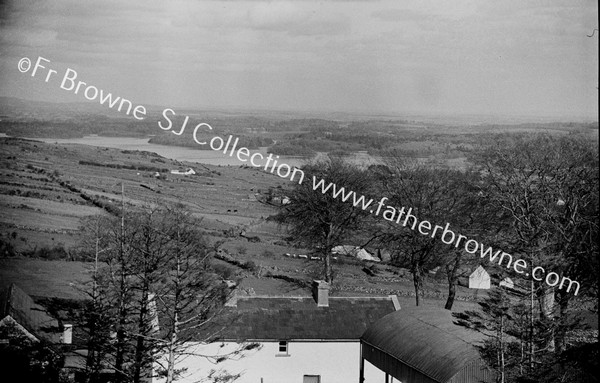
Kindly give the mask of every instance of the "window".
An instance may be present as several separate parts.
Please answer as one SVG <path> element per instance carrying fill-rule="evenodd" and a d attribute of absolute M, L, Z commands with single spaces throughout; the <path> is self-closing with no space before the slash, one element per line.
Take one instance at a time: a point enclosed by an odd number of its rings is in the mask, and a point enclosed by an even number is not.
<path fill-rule="evenodd" d="M 279 353 L 286 354 L 288 354 L 288 342 L 286 341 L 280 341 L 279 344 L 278 349 Z"/>
<path fill-rule="evenodd" d="M 320 375 L 304 375 L 303 379 L 303 383 L 321 383 Z"/>

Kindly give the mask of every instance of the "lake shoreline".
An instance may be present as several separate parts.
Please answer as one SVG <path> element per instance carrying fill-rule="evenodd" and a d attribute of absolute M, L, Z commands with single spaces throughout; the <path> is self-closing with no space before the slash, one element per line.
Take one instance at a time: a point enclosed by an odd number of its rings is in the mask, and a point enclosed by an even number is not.
<path fill-rule="evenodd" d="M 207 165 L 226 166 L 244 166 L 246 164 L 233 157 L 228 156 L 219 151 L 199 149 L 190 147 L 154 144 L 148 142 L 151 136 L 147 136 L 142 138 L 136 137 L 112 137 L 93 135 L 90 135 L 79 138 L 60 138 L 18 137 L 21 138 L 35 140 L 52 144 L 78 144 L 124 150 L 136 150 L 153 152 L 163 157 L 179 161 L 193 162 Z M 289 165 L 299 167 L 303 165 L 309 159 L 300 157 L 288 156 L 279 156 L 280 160 L 285 162 Z M 262 148 L 249 150 L 251 154 L 258 153 L 267 156 L 267 147 L 260 147 Z"/>

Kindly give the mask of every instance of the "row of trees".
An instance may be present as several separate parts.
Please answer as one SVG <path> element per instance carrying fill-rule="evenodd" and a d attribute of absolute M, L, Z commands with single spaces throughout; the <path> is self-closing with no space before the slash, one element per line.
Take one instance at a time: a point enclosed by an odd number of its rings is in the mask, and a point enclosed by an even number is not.
<path fill-rule="evenodd" d="M 438 168 L 406 160 L 397 153 L 388 153 L 385 166 L 363 169 L 336 159 L 310 165 L 304 169 L 308 180 L 314 176 L 378 201 L 383 196 L 388 197 L 387 205 L 410 208 L 417 218 L 440 224 L 449 222 L 455 231 L 524 259 L 531 265 L 540 266 L 578 281 L 582 285 L 576 299 L 572 292 L 553 288 L 524 274 L 510 274 L 523 293 L 520 297 L 502 298 L 492 293 L 487 304 L 486 324 L 502 322 L 499 326 L 469 325 L 477 316 L 473 312 L 459 319 L 465 325 L 482 330 L 492 337 L 486 355 L 494 355 L 494 365 L 508 381 L 529 379 L 533 381 L 556 378 L 556 374 L 546 374 L 552 364 L 571 351 L 568 336 L 577 325 L 573 307 L 587 304 L 597 315 L 598 289 L 598 144 L 576 135 L 558 137 L 547 135 L 505 135 L 472 151 L 469 168 L 462 171 Z M 392 263 L 409 269 L 413 276 L 416 304 L 420 305 L 426 271 L 440 266 L 445 272 L 448 284 L 447 310 L 452 308 L 459 276 L 480 260 L 458 248 L 376 216 L 319 190 L 315 191 L 311 182 L 305 182 L 286 192 L 292 203 L 282 207 L 278 217 L 297 241 L 322 253 L 324 260 L 323 278 L 331 282 L 334 278 L 330 256 L 332 247 L 348 243 L 386 249 L 392 253 Z M 519 363 L 498 363 L 499 354 Z M 493 271 L 500 278 L 509 274 L 496 266 Z M 517 341 L 518 347 L 506 347 L 509 338 Z"/>
<path fill-rule="evenodd" d="M 387 199 L 385 205 L 409 208 L 418 219 L 437 223 L 451 222 L 454 229 L 473 237 L 482 237 L 484 233 L 492 233 L 497 224 L 497 215 L 486 202 L 481 193 L 481 178 L 474 170 L 462 171 L 436 168 L 403 159 L 396 151 L 387 155 L 387 165 L 371 167 L 367 169 L 345 162 L 339 157 L 305 166 L 306 181 L 285 192 L 291 203 L 282 207 L 276 219 L 286 226 L 289 234 L 300 245 L 314 248 L 324 259 L 323 279 L 332 283 L 335 274 L 331 262 L 331 250 L 336 246 L 351 243 L 364 247 L 383 249 L 391 254 L 391 262 L 398 266 L 406 267 L 412 273 L 415 291 L 416 304 L 419 305 L 423 294 L 425 274 L 440 265 L 446 269 L 449 292 L 446 307 L 451 310 L 455 298 L 458 281 L 464 268 L 473 259 L 467 259 L 459 249 L 445 245 L 437 238 L 422 235 L 410 228 L 382 218 L 383 207 L 377 217 L 369 211 L 377 208 L 377 203 L 384 195 Z M 356 194 L 374 200 L 373 204 L 366 210 L 356 207 L 340 198 L 334 198 L 332 193 L 321 193 L 320 189 L 313 190 L 313 176 L 317 181 L 323 179 Z"/>
<path fill-rule="evenodd" d="M 82 244 L 96 264 L 91 284 L 84 289 L 89 295 L 85 308 L 80 311 L 80 327 L 86 330 L 87 348 L 88 352 L 84 377 L 87 382 L 104 382 L 106 371 L 114 372 L 113 382 L 143 382 L 153 376 L 163 376 L 167 383 L 173 382 L 181 372 L 175 368 L 177 361 L 189 353 L 186 341 L 209 341 L 216 338 L 227 324 L 216 320 L 221 317 L 223 306 L 231 291 L 213 268 L 210 257 L 210 247 L 199 230 L 196 220 L 181 206 L 149 207 L 140 212 L 129 212 L 120 217 L 98 216 L 86 223 L 87 242 Z M 237 355 L 254 345 L 243 344 L 229 356 Z M 224 382 L 236 378 L 225 373 L 215 375 Z"/>
<path fill-rule="evenodd" d="M 529 263 L 575 279 L 581 283 L 580 296 L 576 297 L 564 289 L 554 289 L 544 282 L 526 278 L 518 282 L 527 287 L 527 294 L 519 299 L 510 299 L 502 289 L 491 293 L 481 304 L 481 313 L 467 312 L 463 324 L 483 330 L 491 338 L 484 350 L 491 363 L 499 372 L 500 381 L 546 382 L 561 381 L 597 381 L 596 363 L 589 362 L 598 358 L 598 343 L 592 344 L 570 340 L 582 329 L 581 316 L 586 314 L 586 305 L 597 317 L 599 260 L 598 253 L 598 145 L 576 137 L 554 138 L 550 136 L 539 136 L 534 139 L 519 137 L 506 137 L 502 145 L 495 145 L 480 153 L 476 159 L 485 175 L 489 204 L 503 213 L 503 220 L 506 224 L 501 229 L 503 245 L 524 257 Z"/>

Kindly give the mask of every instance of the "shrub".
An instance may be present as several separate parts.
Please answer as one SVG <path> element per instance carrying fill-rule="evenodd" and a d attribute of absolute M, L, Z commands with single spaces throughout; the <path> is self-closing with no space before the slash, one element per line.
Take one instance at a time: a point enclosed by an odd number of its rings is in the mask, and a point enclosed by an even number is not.
<path fill-rule="evenodd" d="M 58 245 L 50 248 L 45 246 L 39 249 L 37 249 L 29 253 L 28 255 L 33 258 L 39 258 L 43 259 L 52 260 L 68 259 L 68 253 L 62 245 Z"/>
<path fill-rule="evenodd" d="M 257 270 L 257 266 L 256 265 L 252 260 L 242 263 L 241 267 L 246 270 L 253 272 Z"/>
<path fill-rule="evenodd" d="M 227 279 L 231 279 L 235 276 L 235 272 L 232 268 L 222 264 L 214 264 L 213 267 L 214 271 L 224 279 L 229 280 Z"/>
<path fill-rule="evenodd" d="M 17 255 L 17 253 L 12 243 L 8 242 L 3 241 L 5 240 L 0 239 L 0 256 L 7 257 L 12 257 Z"/>

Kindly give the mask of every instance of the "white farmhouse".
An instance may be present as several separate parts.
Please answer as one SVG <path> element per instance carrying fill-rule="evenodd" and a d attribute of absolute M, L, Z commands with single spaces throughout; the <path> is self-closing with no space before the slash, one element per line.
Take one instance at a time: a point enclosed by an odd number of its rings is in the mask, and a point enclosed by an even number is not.
<path fill-rule="evenodd" d="M 360 337 L 369 326 L 382 317 L 399 309 L 397 296 L 379 297 L 329 297 L 329 284 L 317 280 L 313 284 L 313 297 L 239 296 L 228 303 L 228 317 L 215 343 L 190 342 L 188 350 L 191 354 L 176 365 L 176 369 L 186 369 L 177 382 L 188 383 L 199 381 L 212 373 L 224 372 L 242 375 L 235 383 L 281 383 L 286 382 L 311 383 L 315 382 L 330 383 L 344 383 L 356 381 L 359 375 Z M 244 352 L 242 357 L 225 359 L 216 364 L 200 355 L 224 356 L 239 348 L 240 342 L 257 342 L 261 346 Z M 367 362 L 366 367 L 369 378 L 364 383 L 384 381 L 385 374 Z"/>
<path fill-rule="evenodd" d="M 491 279 L 489 273 L 480 265 L 475 270 L 469 277 L 469 288 L 474 289 L 490 289 L 491 285 Z"/>
<path fill-rule="evenodd" d="M 179 169 L 170 171 L 171 174 L 182 175 L 195 175 L 196 173 L 193 168 L 189 168 L 185 170 Z"/>

